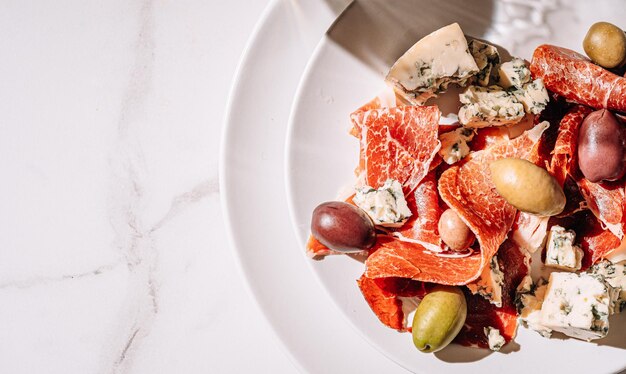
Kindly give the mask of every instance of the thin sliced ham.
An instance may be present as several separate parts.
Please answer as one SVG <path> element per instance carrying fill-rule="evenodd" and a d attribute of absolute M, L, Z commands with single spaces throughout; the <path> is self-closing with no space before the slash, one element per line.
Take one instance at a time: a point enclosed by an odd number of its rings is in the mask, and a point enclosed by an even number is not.
<path fill-rule="evenodd" d="M 408 312 L 417 306 L 417 299 L 422 298 L 427 292 L 428 286 L 420 282 L 413 281 L 408 279 L 394 278 L 370 279 L 364 275 L 356 281 L 365 299 L 372 310 L 381 322 L 385 325 L 393 329 L 400 331 L 408 331 L 407 320 Z"/>
<path fill-rule="evenodd" d="M 527 253 L 510 239 L 503 243 L 498 252 L 498 266 L 504 270 L 504 279 L 502 291 L 502 307 L 496 307 L 483 297 L 479 295 L 472 295 L 469 290 L 465 289 L 468 306 L 467 318 L 465 324 L 453 342 L 467 346 L 489 348 L 488 340 L 484 332 L 485 327 L 497 328 L 508 344 L 515 336 L 517 327 L 517 313 L 515 303 L 515 296 L 518 285 L 529 272 L 529 266 Z"/>
<path fill-rule="evenodd" d="M 576 169 L 576 160 L 579 128 L 585 117 L 592 111 L 590 108 L 578 105 L 570 110 L 562 119 L 559 126 L 556 142 L 554 146 L 553 155 L 550 164 L 549 170 L 559 183 L 563 187 L 568 176 L 575 177 L 574 172 Z"/>
<path fill-rule="evenodd" d="M 626 112 L 626 78 L 614 74 L 592 62 L 586 57 L 569 49 L 546 44 L 535 48 L 530 66 L 531 73 L 535 79 L 542 78 L 546 88 L 572 101 L 598 109 L 605 108 L 622 112 Z"/>
<path fill-rule="evenodd" d="M 625 225 L 624 208 L 625 210 L 623 183 L 593 183 L 584 178 L 578 170 L 576 157 L 577 151 L 579 129 L 584 119 L 593 110 L 577 104 L 561 120 L 552 158 L 550 165 L 550 171 L 563 187 L 569 177 L 574 178 L 587 206 L 602 223 L 616 236 L 620 239 L 624 237 Z"/>
<path fill-rule="evenodd" d="M 416 107 L 410 106 L 374 109 L 360 112 L 353 119 L 354 126 L 361 130 L 360 141 L 360 164 L 358 170 L 364 173 L 363 183 L 374 188 L 380 187 L 388 178 L 398 180 L 403 186 L 407 192 L 413 191 L 430 170 L 430 165 L 441 145 L 438 138 L 438 127 L 440 116 L 439 109 L 435 106 Z"/>
<path fill-rule="evenodd" d="M 392 233 L 392 235 L 402 240 L 417 243 L 434 252 L 438 252 L 442 251 L 442 242 L 438 232 L 438 222 L 441 215 L 442 211 L 439 205 L 439 197 L 437 189 L 437 183 L 434 171 L 431 171 L 422 181 L 414 191 L 407 198 L 407 205 L 413 214 L 405 224 L 398 230 Z"/>
<path fill-rule="evenodd" d="M 438 256 L 419 244 L 404 242 L 394 238 L 386 238 L 377 242 L 377 250 L 366 260 L 366 275 L 371 278 L 397 277 L 408 278 L 421 281 L 452 285 L 464 285 L 476 279 L 504 241 L 518 211 L 497 194 L 491 181 L 488 164 L 494 160 L 505 157 L 519 157 L 534 161 L 537 156 L 537 145 L 541 135 L 547 127 L 547 123 L 542 123 L 515 139 L 500 142 L 482 151 L 474 153 L 469 161 L 461 166 L 454 166 L 445 171 L 439 179 L 439 190 L 441 198 L 460 215 L 477 237 L 480 244 L 480 251 L 469 256 L 460 258 L 444 258 Z"/>
<path fill-rule="evenodd" d="M 624 237 L 624 208 L 625 198 L 624 187 L 622 183 L 617 184 L 601 183 L 593 183 L 582 177 L 578 182 L 579 188 L 589 208 L 598 219 L 616 236 L 621 239 Z"/>

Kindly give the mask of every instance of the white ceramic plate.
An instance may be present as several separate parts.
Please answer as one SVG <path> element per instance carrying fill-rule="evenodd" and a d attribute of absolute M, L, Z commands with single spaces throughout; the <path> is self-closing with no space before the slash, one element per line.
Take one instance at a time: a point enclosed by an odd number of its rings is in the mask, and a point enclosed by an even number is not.
<path fill-rule="evenodd" d="M 352 5 L 322 40 L 308 65 L 294 103 L 287 140 L 287 189 L 291 214 L 302 248 L 308 236 L 311 212 L 320 202 L 334 199 L 341 188 L 354 182 L 353 171 L 358 162 L 358 143 L 346 133 L 350 126 L 347 115 L 384 89 L 383 77 L 389 67 L 410 45 L 429 32 L 453 22 L 458 22 L 467 34 L 497 43 L 514 55 L 530 59 L 533 49 L 541 43 L 551 43 L 579 50 L 588 25 L 600 20 L 624 24 L 626 10 L 619 1 L 589 2 L 527 1 L 490 2 L 397 0 L 371 0 Z M 388 357 L 411 371 L 428 373 L 453 371 L 459 368 L 463 372 L 527 372 L 534 369 L 543 372 L 592 372 L 613 373 L 626 369 L 626 313 L 613 317 L 610 337 L 593 343 L 561 338 L 546 339 L 533 332 L 521 327 L 515 342 L 498 353 L 454 346 L 434 355 L 418 354 L 412 344 L 410 334 L 399 334 L 383 326 L 367 306 L 354 282 L 364 271 L 363 264 L 346 256 L 337 256 L 309 263 L 331 297 L 347 317 L 366 338 Z"/>
<path fill-rule="evenodd" d="M 347 4 L 347 0 L 278 0 L 269 5 L 251 38 L 239 68 L 231 95 L 221 147 L 220 174 L 220 193 L 230 240 L 240 263 L 241 274 L 246 278 L 249 289 L 300 371 L 312 373 L 407 373 L 401 367 L 381 354 L 363 339 L 344 317 L 312 272 L 302 246 L 297 240 L 288 212 L 285 186 L 284 155 L 288 119 L 296 89 L 306 64 L 323 34 Z M 258 341 L 259 350 L 273 342 Z M 233 339 L 257 339 L 253 336 L 240 336 Z"/>

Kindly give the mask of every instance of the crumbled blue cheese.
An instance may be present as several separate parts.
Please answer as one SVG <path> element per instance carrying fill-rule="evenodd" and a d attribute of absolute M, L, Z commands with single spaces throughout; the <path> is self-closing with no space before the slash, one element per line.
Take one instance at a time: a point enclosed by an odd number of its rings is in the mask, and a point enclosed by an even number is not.
<path fill-rule="evenodd" d="M 422 105 L 430 98 L 446 90 L 449 84 L 454 83 L 465 85 L 468 80 L 479 72 L 474 57 L 469 53 L 467 41 L 458 23 L 453 23 L 426 36 L 413 45 L 408 51 L 397 60 L 390 70 L 386 78 L 387 82 L 391 84 L 398 94 L 414 105 Z"/>
<path fill-rule="evenodd" d="M 548 234 L 545 264 L 547 266 L 572 271 L 581 269 L 581 262 L 584 254 L 582 250 L 579 246 L 574 245 L 575 237 L 576 236 L 575 232 L 571 230 L 567 230 L 561 226 L 555 225 L 550 230 Z"/>
<path fill-rule="evenodd" d="M 616 292 L 618 292 L 617 297 L 618 309 L 620 312 L 626 309 L 626 260 L 618 263 L 613 263 L 607 260 L 604 260 L 592 266 L 589 270 L 590 273 L 600 275 L 604 277 L 607 283 L 615 288 Z"/>
<path fill-rule="evenodd" d="M 497 86 L 491 86 L 486 88 L 477 86 L 470 86 L 464 92 L 459 95 L 461 103 L 463 104 L 458 113 L 459 121 L 463 126 L 473 128 L 480 128 L 484 127 L 518 123 L 525 115 L 524 107 L 515 96 Z"/>
<path fill-rule="evenodd" d="M 496 47 L 480 41 L 476 39 L 472 39 L 468 44 L 470 52 L 474 58 L 479 71 L 471 80 L 481 86 L 488 86 L 492 71 L 492 69 L 500 63 L 500 57 Z"/>
<path fill-rule="evenodd" d="M 569 336 L 589 341 L 594 339 L 598 339 L 606 336 L 609 330 L 609 323 L 608 318 L 612 304 L 612 287 L 605 282 L 603 277 L 584 273 L 582 274 L 553 272 L 550 276 L 548 287 L 541 309 L 541 324 L 552 330 L 561 332 Z"/>
<path fill-rule="evenodd" d="M 524 107 L 524 108 L 527 113 L 540 114 L 545 108 L 549 101 L 548 93 L 543 83 L 543 80 L 539 78 L 529 83 L 523 85 L 521 89 L 516 89 L 511 92 Z"/>
<path fill-rule="evenodd" d="M 498 264 L 497 256 L 493 256 L 490 262 L 490 266 L 484 268 L 480 277 L 475 281 L 466 285 L 473 294 L 479 294 L 490 302 L 498 307 L 502 307 L 502 289 L 504 282 L 504 275 Z"/>
<path fill-rule="evenodd" d="M 506 88 L 515 87 L 521 89 L 523 85 L 531 81 L 531 73 L 526 65 L 525 61 L 519 58 L 513 58 L 511 61 L 501 64 L 498 70 L 498 77 L 497 84 L 506 89 Z"/>
<path fill-rule="evenodd" d="M 541 310 L 547 287 L 547 282 L 542 278 L 535 284 L 530 276 L 526 276 L 518 287 L 516 300 L 521 322 L 527 327 L 536 331 L 544 337 L 548 338 L 551 336 L 552 330 L 543 325 L 541 319 Z"/>
<path fill-rule="evenodd" d="M 370 216 L 375 224 L 386 227 L 400 227 L 412 214 L 405 199 L 401 184 L 397 180 L 390 179 L 385 182 L 383 186 L 377 189 L 367 186 L 357 189 L 353 201 Z"/>
<path fill-rule="evenodd" d="M 504 338 L 500 333 L 499 329 L 489 326 L 484 329 L 485 336 L 488 338 L 488 344 L 490 349 L 494 351 L 499 351 L 506 342 Z"/>
<path fill-rule="evenodd" d="M 447 164 L 454 164 L 470 153 L 470 149 L 467 143 L 474 137 L 474 130 L 462 127 L 450 132 L 440 135 L 439 139 L 441 143 L 441 147 L 438 153 Z"/>

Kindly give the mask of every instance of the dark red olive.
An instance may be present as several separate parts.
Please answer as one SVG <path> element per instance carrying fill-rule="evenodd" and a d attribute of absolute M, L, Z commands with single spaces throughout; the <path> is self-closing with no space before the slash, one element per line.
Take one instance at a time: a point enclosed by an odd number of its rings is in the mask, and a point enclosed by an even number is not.
<path fill-rule="evenodd" d="M 619 179 L 623 176 L 626 170 L 624 161 L 626 156 L 624 131 L 624 127 L 616 116 L 606 109 L 602 109 L 591 113 L 584 120 L 580 128 L 578 150 L 578 161 L 580 169 L 584 176 L 590 181 L 595 183 L 603 180 L 612 181 Z"/>
<path fill-rule="evenodd" d="M 323 203 L 316 207 L 312 214 L 311 231 L 314 237 L 329 248 L 337 251 L 346 252 L 355 252 L 370 248 L 375 244 L 376 236 L 374 225 L 367 213 L 355 206 L 344 202 L 334 201 Z"/>

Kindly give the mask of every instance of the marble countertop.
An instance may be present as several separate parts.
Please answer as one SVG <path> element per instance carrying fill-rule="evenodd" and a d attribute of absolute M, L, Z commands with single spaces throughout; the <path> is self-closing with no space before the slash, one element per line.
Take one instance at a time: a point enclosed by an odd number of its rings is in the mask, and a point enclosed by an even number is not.
<path fill-rule="evenodd" d="M 268 0 L 199 1 L 123 0 L 100 1 L 89 0 L 64 2 L 4 2 L 0 7 L 0 47 L 4 52 L 0 64 L 3 79 L 0 88 L 0 169 L 5 178 L 0 188 L 0 258 L 0 373 L 230 373 L 257 372 L 290 373 L 296 371 L 245 288 L 224 234 L 218 187 L 218 150 L 228 92 L 243 48 Z"/>

